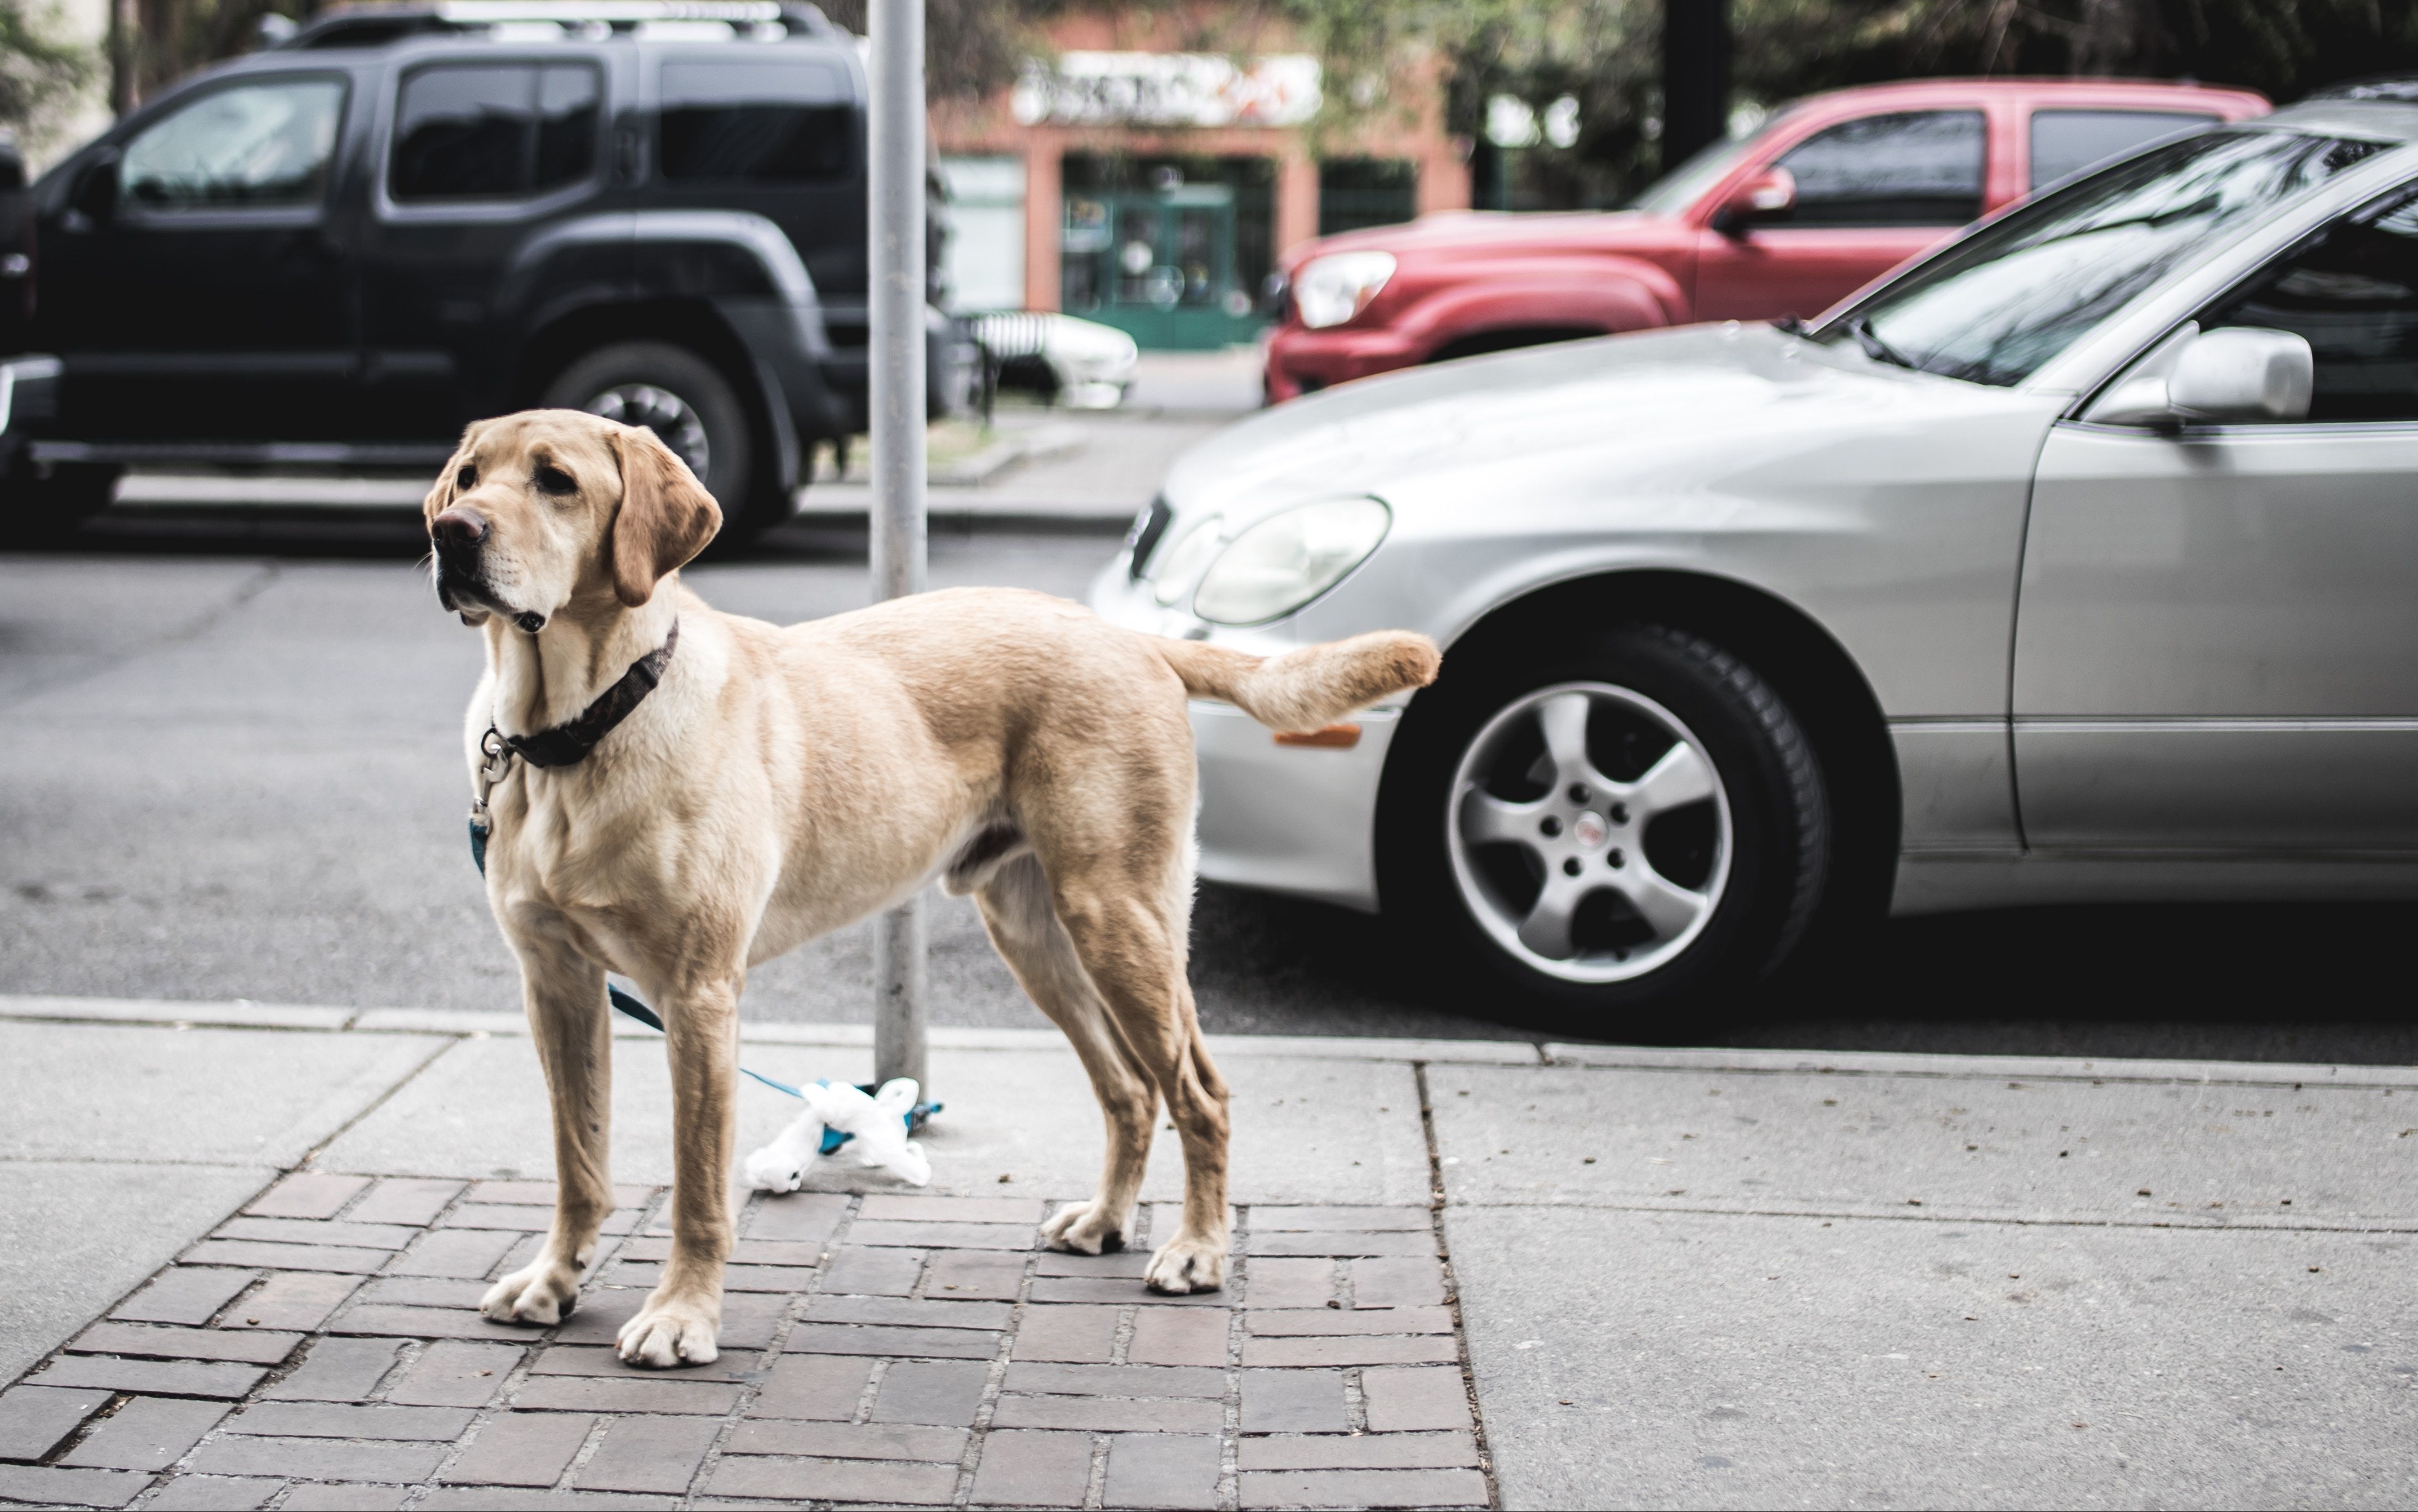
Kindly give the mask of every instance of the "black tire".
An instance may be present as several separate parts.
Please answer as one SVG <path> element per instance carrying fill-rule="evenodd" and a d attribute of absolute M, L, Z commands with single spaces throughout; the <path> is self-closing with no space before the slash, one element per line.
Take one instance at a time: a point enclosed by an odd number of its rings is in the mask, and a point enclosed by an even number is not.
<path fill-rule="evenodd" d="M 1790 956 L 1821 902 L 1831 859 L 1830 808 L 1816 754 L 1783 700 L 1749 664 L 1702 636 L 1659 625 L 1631 625 L 1568 637 L 1566 653 L 1447 657 L 1441 680 L 1414 701 L 1389 759 L 1380 802 L 1377 856 L 1383 909 L 1410 948 L 1442 960 L 1459 982 L 1517 994 L 1527 1019 L 1590 1035 L 1666 1034 L 1769 976 Z M 1551 750 L 1543 712 L 1550 703 L 1569 708 L 1575 695 L 1588 766 L 1614 787 L 1577 803 Z M 1712 772 L 1712 795 L 1651 815 L 1647 789 L 1625 787 L 1664 760 L 1676 782 L 1654 789 L 1684 798 L 1688 772 Z M 1690 924 L 1660 931 L 1622 888 L 1660 891 L 1663 882 L 1696 901 Z M 1557 912 L 1569 922 L 1538 950 L 1530 937 L 1550 883 L 1583 901 Z M 1479 815 L 1466 781 L 1497 802 Z M 1668 919 L 1690 905 L 1647 898 Z M 1514 828 L 1520 838 L 1506 844 L 1487 838 Z M 1614 797 L 1631 793 L 1639 814 Z"/>
<path fill-rule="evenodd" d="M 758 449 L 746 403 L 721 369 L 691 349 L 665 342 L 642 341 L 606 344 L 574 360 L 546 388 L 543 402 L 550 407 L 580 409 L 633 424 L 648 425 L 689 465 L 723 511 L 724 524 L 713 544 L 726 553 L 786 520 L 789 512 L 775 481 L 758 476 Z"/>
<path fill-rule="evenodd" d="M 56 544 L 72 541 L 87 521 L 111 506 L 124 469 L 115 466 L 89 464 L 55 464 L 45 470 L 23 460 L 0 483 L 0 496 L 19 539 L 40 543 Z"/>

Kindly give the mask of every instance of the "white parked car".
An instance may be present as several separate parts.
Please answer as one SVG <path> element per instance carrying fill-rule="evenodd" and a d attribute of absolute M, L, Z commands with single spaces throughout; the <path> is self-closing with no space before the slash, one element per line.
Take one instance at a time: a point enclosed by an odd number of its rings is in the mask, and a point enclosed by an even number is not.
<path fill-rule="evenodd" d="M 2418 106 L 2346 98 L 2156 146 L 1988 221 L 1806 328 L 1705 326 L 1477 359 L 1347 385 L 1248 420 L 1186 454 L 1092 601 L 1117 622 L 1264 651 L 1393 625 L 1429 631 L 1447 649 L 1436 686 L 1309 742 L 1285 742 L 1227 708 L 1197 703 L 1203 876 L 1402 916 L 1416 948 L 1608 1025 L 1770 974 L 1811 937 L 1859 914 L 2128 898 L 2411 896 L 2418 885 Z"/>
<path fill-rule="evenodd" d="M 999 312 L 966 316 L 971 335 L 990 364 L 994 379 L 1009 387 L 1040 387 L 1067 408 L 1110 409 L 1122 405 L 1139 361 L 1139 346 L 1128 333 L 1112 327 L 1055 313 Z"/>

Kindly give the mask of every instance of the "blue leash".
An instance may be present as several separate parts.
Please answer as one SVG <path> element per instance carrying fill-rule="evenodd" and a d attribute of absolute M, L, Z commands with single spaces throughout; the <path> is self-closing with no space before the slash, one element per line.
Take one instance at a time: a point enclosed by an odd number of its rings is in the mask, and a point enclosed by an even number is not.
<path fill-rule="evenodd" d="M 607 983 L 608 999 L 613 1008 L 625 1016 L 660 1032 L 666 1032 L 663 1019 L 638 998 Z M 483 877 L 488 829 L 475 814 L 467 823 L 471 850 L 480 874 Z M 932 1114 L 941 1111 L 945 1105 L 936 1102 L 917 1102 L 904 1118 L 910 1134 L 920 1132 Z M 792 1098 L 803 1100 L 803 1091 L 741 1065 L 739 1071 L 761 1084 Z M 827 1156 L 853 1138 L 851 1134 L 826 1126 L 819 1152 Z M 857 1089 L 871 1097 L 879 1088 L 873 1084 L 857 1084 Z M 828 1086 L 827 1080 L 815 1084 Z"/>

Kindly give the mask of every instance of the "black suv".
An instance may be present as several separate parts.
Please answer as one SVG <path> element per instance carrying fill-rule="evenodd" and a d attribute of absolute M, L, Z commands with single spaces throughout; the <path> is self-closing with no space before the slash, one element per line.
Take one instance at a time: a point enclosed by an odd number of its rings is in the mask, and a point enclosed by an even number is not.
<path fill-rule="evenodd" d="M 855 40 L 807 5 L 634 0 L 457 0 L 342 9 L 149 101 L 0 210 L 0 237 L 30 221 L 30 238 L 0 252 L 0 288 L 16 280 L 23 298 L 0 298 L 0 351 L 43 355 L 0 371 L 0 420 L 15 442 L 0 487 L 55 522 L 99 510 L 128 464 L 437 467 L 468 420 L 533 405 L 575 407 L 650 426 L 690 463 L 726 509 L 726 541 L 742 541 L 786 517 L 816 441 L 861 433 L 867 412 L 865 73 Z M 958 349 L 938 312 L 928 316 L 934 408 L 963 387 Z"/>

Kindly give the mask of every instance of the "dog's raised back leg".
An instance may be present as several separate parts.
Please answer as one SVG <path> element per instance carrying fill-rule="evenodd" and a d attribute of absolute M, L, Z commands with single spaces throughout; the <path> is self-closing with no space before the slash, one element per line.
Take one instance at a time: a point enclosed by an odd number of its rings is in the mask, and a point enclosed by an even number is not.
<path fill-rule="evenodd" d="M 1153 1081 L 1116 1031 L 1115 1024 L 1051 907 L 1048 886 L 1037 860 L 1027 854 L 1002 865 L 977 893 L 977 903 L 993 944 L 1036 1005 L 1067 1035 L 1092 1081 L 1106 1123 L 1106 1146 L 1101 1179 L 1094 1199 L 1062 1208 L 1045 1226 L 1045 1236 L 1053 1247 L 1090 1254 L 1121 1248 L 1133 1227 L 1134 1208 L 1146 1168 L 1158 1099 Z"/>
<path fill-rule="evenodd" d="M 531 1263 L 497 1281 L 482 1298 L 482 1312 L 493 1321 L 551 1326 L 573 1309 L 585 1268 L 593 1260 L 598 1230 L 613 1205 L 609 1170 L 611 1044 L 604 971 L 560 939 L 531 926 L 514 932 L 513 942 L 521 959 L 526 1010 L 549 1095 L 558 1191 L 554 1218 L 544 1245 Z"/>

